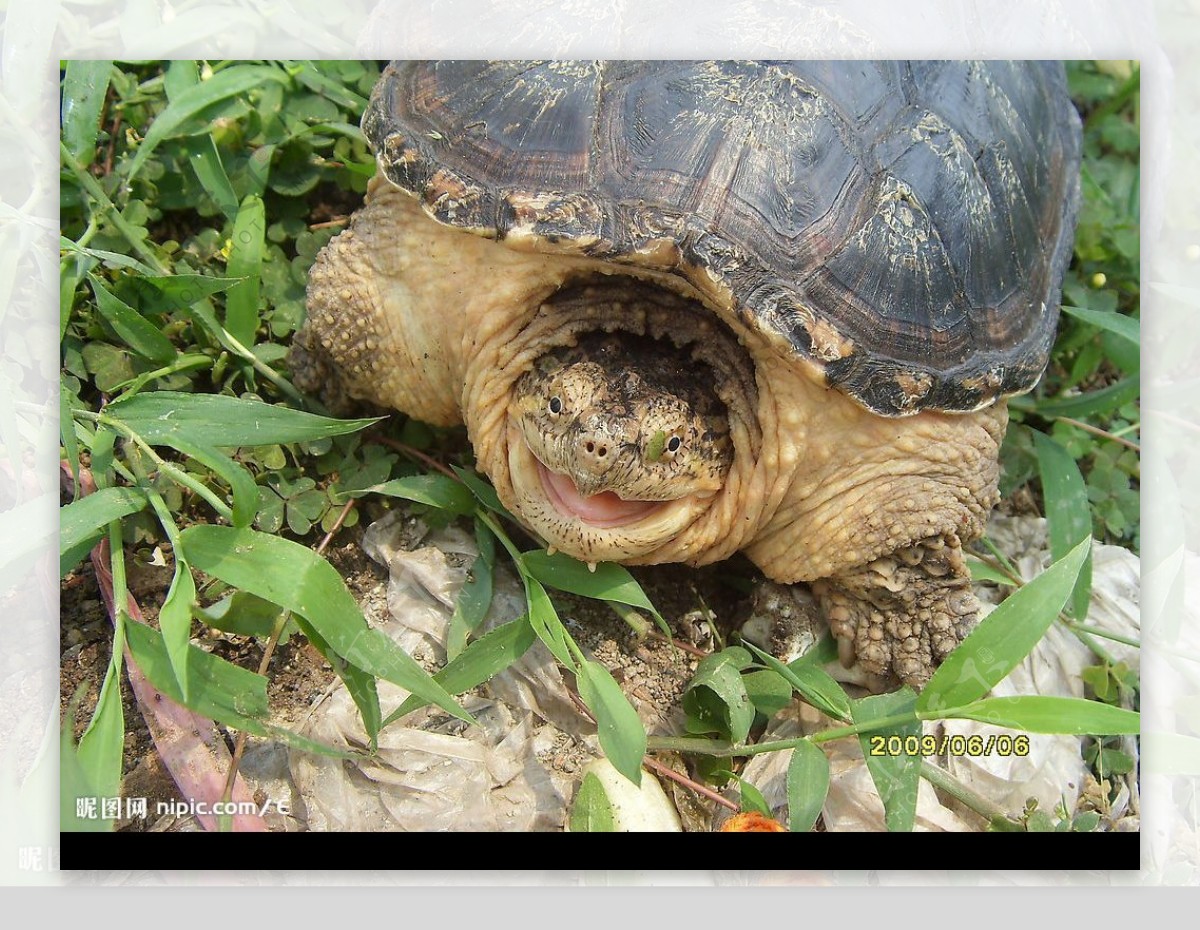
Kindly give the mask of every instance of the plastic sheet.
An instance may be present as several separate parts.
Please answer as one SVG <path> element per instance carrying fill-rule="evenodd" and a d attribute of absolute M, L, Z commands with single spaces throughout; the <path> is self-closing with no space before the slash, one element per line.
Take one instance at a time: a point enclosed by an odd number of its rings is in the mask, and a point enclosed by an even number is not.
<path fill-rule="evenodd" d="M 293 752 L 290 766 L 310 829 L 371 831 L 500 830 L 561 830 L 577 777 L 571 772 L 596 754 L 593 726 L 574 709 L 556 663 L 540 643 L 535 643 L 521 660 L 487 683 L 487 696 L 464 696 L 462 703 L 481 725 L 472 727 L 434 707 L 416 711 L 381 731 L 377 754 L 353 762 Z M 379 626 L 404 649 L 437 667 L 445 663 L 444 640 L 455 600 L 476 554 L 474 540 L 454 527 L 435 532 L 420 549 L 408 550 L 402 545 L 411 532 L 394 513 L 368 529 L 363 540 L 366 552 L 389 569 L 387 605 L 390 617 Z M 338 747 L 365 749 L 367 741 L 357 709 L 340 683 L 309 719 L 305 735 Z M 509 573 L 497 565 L 492 605 L 482 629 L 517 618 L 525 610 L 521 587 Z M 382 680 L 377 687 L 385 716 L 409 696 L 405 690 Z"/>

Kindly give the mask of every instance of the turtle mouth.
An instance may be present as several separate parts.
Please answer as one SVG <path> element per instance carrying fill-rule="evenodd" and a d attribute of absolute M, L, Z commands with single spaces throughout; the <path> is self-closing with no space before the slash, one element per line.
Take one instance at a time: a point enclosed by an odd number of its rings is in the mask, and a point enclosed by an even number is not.
<path fill-rule="evenodd" d="M 621 527 L 640 521 L 664 506 L 662 501 L 636 500 L 626 500 L 613 491 L 605 491 L 589 496 L 581 495 L 570 476 L 550 470 L 535 454 L 536 466 L 543 490 L 548 500 L 563 516 L 572 517 L 593 527 L 608 529 Z"/>
<path fill-rule="evenodd" d="M 703 492 L 667 500 L 627 500 L 610 490 L 587 496 L 581 494 L 571 478 L 546 466 L 532 449 L 515 421 L 509 420 L 508 476 L 511 483 L 511 498 L 505 501 L 516 516 L 542 538 L 548 545 L 586 562 L 623 561 L 643 558 L 683 531 L 709 509 L 716 496 L 715 492 Z"/>

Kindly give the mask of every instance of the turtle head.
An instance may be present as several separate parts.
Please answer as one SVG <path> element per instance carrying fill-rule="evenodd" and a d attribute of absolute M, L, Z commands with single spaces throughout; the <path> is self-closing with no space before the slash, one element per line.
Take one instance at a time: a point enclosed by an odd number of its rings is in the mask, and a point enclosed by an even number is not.
<path fill-rule="evenodd" d="M 516 382 L 510 407 L 510 465 L 519 511 L 551 545 L 590 561 L 625 558 L 653 548 L 691 523 L 721 488 L 734 458 L 726 410 L 712 389 L 712 373 L 671 346 L 632 334 L 584 334 L 576 345 L 547 352 Z"/>

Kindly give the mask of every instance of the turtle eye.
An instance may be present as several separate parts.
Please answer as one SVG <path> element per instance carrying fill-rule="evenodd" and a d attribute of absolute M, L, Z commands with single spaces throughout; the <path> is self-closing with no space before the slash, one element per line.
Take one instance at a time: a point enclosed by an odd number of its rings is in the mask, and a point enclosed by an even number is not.
<path fill-rule="evenodd" d="M 673 454 L 677 452 L 681 448 L 682 442 L 681 438 L 678 436 L 672 436 L 668 441 L 665 447 L 666 452 Z"/>
<path fill-rule="evenodd" d="M 561 413 L 563 408 L 563 405 L 560 397 L 556 395 L 550 398 L 548 406 L 549 412 L 553 415 L 557 415 Z"/>

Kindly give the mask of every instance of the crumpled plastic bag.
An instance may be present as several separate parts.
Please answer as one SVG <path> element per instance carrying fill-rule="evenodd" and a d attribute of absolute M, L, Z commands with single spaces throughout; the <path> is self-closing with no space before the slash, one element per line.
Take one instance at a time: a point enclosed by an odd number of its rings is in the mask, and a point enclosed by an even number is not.
<path fill-rule="evenodd" d="M 349 761 L 293 751 L 291 769 L 310 829 L 366 831 L 503 830 L 562 830 L 576 777 L 549 764 L 559 746 L 574 741 L 584 759 L 597 755 L 593 725 L 574 709 L 555 661 L 540 643 L 535 643 L 519 661 L 488 683 L 488 696 L 463 696 L 461 704 L 481 725 L 471 726 L 431 706 L 383 729 L 376 754 Z M 390 570 L 386 604 L 391 617 L 375 624 L 411 655 L 443 664 L 445 635 L 457 594 L 477 553 L 473 538 L 453 527 L 435 532 L 423 547 L 409 552 L 398 543 L 404 530 L 395 514 L 367 529 L 363 549 Z M 342 748 L 365 750 L 368 742 L 356 707 L 341 682 L 313 712 L 302 735 Z M 524 596 L 510 573 L 496 566 L 493 600 L 482 630 L 518 617 L 524 610 Z M 408 696 L 407 690 L 382 680 L 377 688 L 385 717 Z"/>

